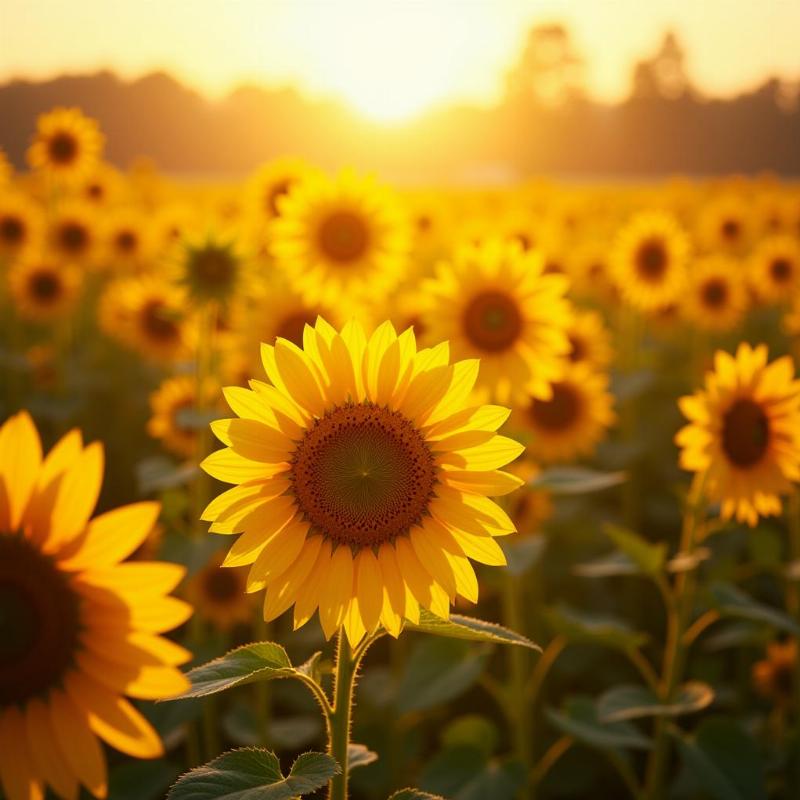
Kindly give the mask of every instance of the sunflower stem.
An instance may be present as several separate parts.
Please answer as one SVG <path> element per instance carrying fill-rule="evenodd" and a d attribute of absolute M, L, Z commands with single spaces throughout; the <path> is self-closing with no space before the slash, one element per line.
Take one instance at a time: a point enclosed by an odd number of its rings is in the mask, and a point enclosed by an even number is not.
<path fill-rule="evenodd" d="M 329 800 L 347 800 L 349 771 L 348 756 L 350 729 L 354 690 L 358 661 L 366 648 L 361 648 L 359 655 L 355 655 L 342 629 L 338 633 L 334 681 L 334 705 L 328 716 L 328 724 L 329 752 L 339 765 L 341 771 L 332 778 L 329 784 Z"/>
<path fill-rule="evenodd" d="M 675 580 L 667 612 L 667 632 L 662 671 L 660 699 L 663 704 L 670 704 L 683 677 L 688 653 L 685 633 L 689 626 L 694 603 L 696 583 L 696 567 L 678 572 Z M 670 753 L 669 723 L 666 717 L 660 716 L 655 723 L 655 741 L 647 771 L 647 789 L 645 796 L 651 800 L 658 800 L 665 795 L 665 782 Z M 680 553 L 687 556 L 691 555 L 698 541 L 698 534 L 704 512 L 704 494 L 705 474 L 696 474 L 693 481 L 683 522 L 680 549 Z"/>

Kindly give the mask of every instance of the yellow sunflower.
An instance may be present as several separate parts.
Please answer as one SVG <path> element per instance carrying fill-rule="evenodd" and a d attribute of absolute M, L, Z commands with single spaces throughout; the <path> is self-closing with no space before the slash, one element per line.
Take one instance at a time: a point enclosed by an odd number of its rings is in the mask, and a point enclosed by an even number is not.
<path fill-rule="evenodd" d="M 39 116 L 36 133 L 27 154 L 28 162 L 33 169 L 42 170 L 60 179 L 73 180 L 82 177 L 97 164 L 102 150 L 104 139 L 96 121 L 86 116 L 77 108 L 57 108 L 50 112 Z"/>
<path fill-rule="evenodd" d="M 0 259 L 18 257 L 41 243 L 44 226 L 43 215 L 41 209 L 23 193 L 0 191 Z"/>
<path fill-rule="evenodd" d="M 61 264 L 49 257 L 30 257 L 16 262 L 9 271 L 8 276 L 9 291 L 15 302 L 15 309 L 20 317 L 35 321 L 44 322 L 69 315 L 79 298 L 82 284 L 82 273 L 74 266 L 67 263 Z"/>
<path fill-rule="evenodd" d="M 107 796 L 107 767 L 100 740 L 129 755 L 142 758 L 161 758 L 164 749 L 155 730 L 124 696 L 147 699 L 172 697 L 188 689 L 188 682 L 176 667 L 190 659 L 188 651 L 159 635 L 183 623 L 191 614 L 191 606 L 168 595 L 183 577 L 184 567 L 160 562 L 123 562 L 147 536 L 159 513 L 158 503 L 142 502 L 116 509 L 90 519 L 100 492 L 104 466 L 103 447 L 97 442 L 84 447 L 78 430 L 71 431 L 44 458 L 39 436 L 29 414 L 21 411 L 0 427 L 0 779 L 7 800 L 42 800 L 47 787 L 64 800 L 75 800 L 81 784 L 98 799 Z"/>
<path fill-rule="evenodd" d="M 147 424 L 147 431 L 150 436 L 159 440 L 165 449 L 180 457 L 191 458 L 197 455 L 199 436 L 199 422 L 195 417 L 198 404 L 196 378 L 189 376 L 182 375 L 165 379 L 154 393 L 150 395 L 151 416 Z M 205 384 L 203 392 L 204 405 L 213 404 L 216 400 L 219 388 L 210 381 Z"/>
<path fill-rule="evenodd" d="M 482 244 L 461 246 L 450 262 L 440 264 L 435 278 L 424 285 L 425 309 L 422 319 L 426 334 L 433 341 L 449 340 L 456 358 L 481 358 L 481 377 L 479 386 L 485 394 L 503 403 L 518 397 L 520 402 L 529 395 L 545 398 L 550 395 L 550 384 L 559 378 L 570 349 L 567 331 L 570 317 L 569 305 L 564 297 L 568 284 L 567 278 L 557 275 L 544 275 L 542 260 L 535 251 L 525 252 L 515 243 L 499 240 L 489 240 Z"/>
<path fill-rule="evenodd" d="M 697 237 L 701 247 L 708 253 L 721 252 L 731 254 L 742 254 L 750 244 L 754 225 L 753 214 L 747 203 L 738 193 L 726 192 L 707 201 L 698 214 L 698 224 Z"/>
<path fill-rule="evenodd" d="M 526 404 L 515 410 L 512 420 L 513 424 L 531 433 L 531 440 L 527 447 L 528 454 L 538 461 L 550 463 L 570 460 L 580 456 L 590 455 L 616 419 L 613 409 L 613 397 L 608 390 L 608 377 L 603 373 L 594 371 L 583 362 L 570 365 L 559 380 L 552 385 L 552 394 L 548 399 L 530 398 Z"/>
<path fill-rule="evenodd" d="M 262 166 L 249 179 L 246 189 L 248 210 L 253 220 L 259 222 L 262 226 L 280 216 L 282 203 L 291 190 L 312 174 L 316 174 L 316 170 L 303 160 L 298 158 L 288 157 L 277 159 Z"/>
<path fill-rule="evenodd" d="M 789 639 L 784 642 L 775 641 L 767 644 L 765 658 L 755 663 L 752 669 L 752 676 L 754 687 L 759 694 L 779 705 L 787 705 L 791 703 L 794 697 L 794 683 L 797 670 L 798 648 L 796 639 Z"/>
<path fill-rule="evenodd" d="M 789 235 L 776 234 L 763 239 L 756 247 L 750 257 L 750 278 L 751 284 L 757 295 L 763 301 L 769 303 L 784 303 L 796 296 L 800 287 L 800 245 L 796 239 Z"/>
<path fill-rule="evenodd" d="M 99 164 L 82 182 L 79 188 L 79 194 L 86 202 L 99 207 L 106 207 L 122 192 L 122 177 L 114 168 L 106 164 Z"/>
<path fill-rule="evenodd" d="M 683 309 L 686 316 L 698 328 L 714 331 L 729 331 L 735 329 L 742 320 L 748 308 L 749 301 L 744 272 L 738 262 L 725 255 L 718 254 L 702 257 L 693 264 L 689 285 L 683 297 Z"/>
<path fill-rule="evenodd" d="M 208 229 L 202 233 L 194 232 L 186 234 L 179 244 L 179 257 L 175 276 L 187 291 L 190 297 L 199 304 L 214 303 L 223 305 L 229 303 L 244 286 L 246 277 L 245 271 L 246 259 L 235 229 L 226 227 Z"/>
<path fill-rule="evenodd" d="M 396 198 L 372 179 L 344 171 L 336 178 L 317 176 L 298 184 L 282 201 L 281 216 L 272 222 L 270 233 L 270 250 L 278 266 L 283 270 L 293 287 L 311 303 L 338 304 L 367 297 L 374 298 L 383 295 L 399 282 L 406 268 L 410 245 L 409 228 Z"/>
<path fill-rule="evenodd" d="M 98 241 L 97 222 L 96 214 L 91 207 L 84 203 L 68 202 L 59 207 L 49 225 L 48 234 L 48 242 L 51 250 L 63 258 L 78 264 L 91 264 L 97 252 Z"/>
<path fill-rule="evenodd" d="M 475 603 L 479 586 L 469 558 L 488 564 L 506 563 L 494 537 L 514 531 L 513 522 L 487 495 L 506 494 L 522 482 L 499 469 L 521 453 L 521 445 L 494 432 L 507 418 L 507 410 L 494 406 L 469 406 L 468 399 L 479 368 L 476 359 L 450 364 L 447 343 L 418 352 L 411 328 L 398 337 L 390 323 L 381 324 L 368 339 L 359 323 L 351 320 L 339 333 L 320 318 L 304 335 L 304 350 L 283 339 L 263 347 L 264 366 L 271 383 L 251 381 L 252 389 L 226 388 L 225 396 L 238 418 L 217 421 L 211 426 L 226 447 L 210 455 L 201 465 L 213 477 L 236 486 L 212 500 L 203 515 L 215 533 L 242 533 L 225 558 L 224 566 L 251 565 L 247 591 L 265 590 L 264 618 L 273 619 L 294 605 L 294 628 L 304 625 L 319 607 L 320 622 L 327 638 L 342 627 L 353 644 L 381 624 L 396 637 L 405 619 L 417 621 L 420 606 L 445 619 L 457 594 Z"/>
<path fill-rule="evenodd" d="M 689 253 L 689 241 L 687 235 L 673 217 L 665 213 L 653 211 L 639 213 L 618 232 L 611 259 L 613 275 L 617 286 L 623 297 L 634 307 L 647 312 L 654 312 L 669 305 L 680 297 L 687 280 L 687 261 Z"/>
<path fill-rule="evenodd" d="M 192 603 L 196 614 L 212 623 L 216 627 L 222 630 L 228 630 L 238 624 L 251 622 L 253 615 L 253 606 L 252 597 L 247 594 L 247 572 L 244 568 L 232 569 L 220 569 L 223 559 L 223 554 L 217 554 L 190 580 L 187 589 L 187 599 Z"/>
<path fill-rule="evenodd" d="M 569 360 L 574 363 L 584 363 L 594 369 L 602 370 L 607 368 L 611 363 L 613 355 L 609 332 L 604 323 L 602 316 L 597 311 L 576 309 L 567 328 L 567 334 L 570 346 Z"/>
<path fill-rule="evenodd" d="M 143 212 L 129 208 L 116 210 L 104 223 L 103 239 L 105 248 L 104 259 L 112 271 L 142 271 L 148 266 L 153 253 L 153 242 L 147 220 Z"/>
<path fill-rule="evenodd" d="M 676 442 L 681 448 L 680 463 L 685 470 L 705 474 L 705 491 L 711 502 L 720 502 L 723 519 L 733 518 L 755 527 L 759 516 L 777 515 L 781 510 L 780 495 L 793 491 L 792 481 L 800 480 L 800 382 L 794 378 L 794 366 L 790 357 L 781 357 L 769 365 L 767 346 L 754 347 L 742 342 L 735 357 L 719 350 L 715 355 L 714 370 L 706 374 L 705 388 L 680 400 L 680 409 L 690 422 L 676 435 Z"/>

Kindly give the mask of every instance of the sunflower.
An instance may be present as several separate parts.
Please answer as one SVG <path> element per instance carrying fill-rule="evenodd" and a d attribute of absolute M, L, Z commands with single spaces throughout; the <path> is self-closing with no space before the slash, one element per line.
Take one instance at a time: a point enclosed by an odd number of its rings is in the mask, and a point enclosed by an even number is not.
<path fill-rule="evenodd" d="M 567 329 L 567 334 L 570 346 L 569 360 L 574 363 L 584 363 L 594 369 L 602 370 L 608 367 L 611 362 L 613 355 L 609 332 L 604 323 L 601 315 L 596 311 L 575 309 Z"/>
<path fill-rule="evenodd" d="M 753 217 L 750 209 L 744 199 L 734 192 L 726 192 L 715 197 L 708 201 L 699 213 L 697 237 L 701 246 L 707 252 L 722 252 L 730 254 L 741 254 L 749 245 L 753 231 Z"/>
<path fill-rule="evenodd" d="M 215 303 L 224 305 L 232 300 L 244 282 L 245 257 L 234 230 L 229 228 L 216 228 L 206 230 L 203 234 L 191 233 L 183 238 L 179 245 L 180 253 L 176 276 L 193 300 L 199 304 Z"/>
<path fill-rule="evenodd" d="M 144 213 L 134 209 L 116 210 L 105 223 L 104 228 L 105 261 L 113 271 L 125 270 L 132 271 L 141 271 L 147 266 L 153 253 L 152 241 Z"/>
<path fill-rule="evenodd" d="M 765 658 L 755 663 L 752 669 L 752 676 L 754 687 L 759 694 L 780 705 L 791 703 L 794 696 L 794 684 L 798 654 L 797 639 L 789 639 L 784 642 L 771 642 L 767 645 Z"/>
<path fill-rule="evenodd" d="M 41 243 L 44 225 L 42 210 L 26 196 L 21 193 L 0 191 L 0 259 L 18 257 Z"/>
<path fill-rule="evenodd" d="M 674 218 L 664 212 L 649 211 L 639 213 L 618 233 L 612 255 L 612 272 L 617 286 L 623 297 L 635 307 L 648 312 L 654 312 L 678 299 L 687 281 L 687 262 L 689 251 L 688 237 Z"/>
<path fill-rule="evenodd" d="M 8 276 L 9 291 L 15 302 L 16 311 L 21 318 L 43 322 L 66 316 L 73 310 L 80 295 L 83 274 L 71 264 L 60 264 L 48 257 L 32 257 L 16 262 L 9 271 Z"/>
<path fill-rule="evenodd" d="M 215 478 L 236 485 L 213 500 L 202 515 L 216 533 L 242 533 L 225 558 L 225 566 L 251 565 L 247 583 L 250 592 L 265 588 L 264 617 L 272 620 L 293 605 L 295 629 L 306 623 L 317 609 L 326 637 L 342 627 L 353 644 L 381 624 L 396 637 L 405 619 L 417 621 L 420 606 L 445 619 L 457 594 L 475 603 L 478 585 L 469 558 L 492 565 L 506 563 L 494 537 L 515 530 L 509 517 L 486 496 L 512 492 L 522 481 L 498 469 L 523 451 L 519 443 L 494 433 L 509 413 L 497 406 L 469 406 L 467 401 L 478 371 L 477 360 L 450 363 L 447 343 L 418 352 L 411 328 L 398 337 L 390 323 L 381 324 L 368 339 L 359 323 L 351 320 L 339 333 L 320 318 L 306 333 L 302 350 L 283 338 L 263 348 L 264 367 L 271 382 L 251 381 L 252 389 L 226 388 L 225 396 L 238 418 L 217 421 L 211 426 L 226 447 L 210 455 L 201 466 Z"/>
<path fill-rule="evenodd" d="M 106 207 L 121 191 L 122 178 L 114 168 L 106 164 L 99 164 L 81 183 L 78 193 L 86 202 L 99 207 Z"/>
<path fill-rule="evenodd" d="M 82 177 L 97 164 L 102 150 L 104 140 L 96 121 L 86 116 L 77 108 L 56 108 L 51 112 L 38 116 L 36 133 L 27 154 L 28 162 L 33 169 L 42 170 L 60 179 L 73 180 Z"/>
<path fill-rule="evenodd" d="M 197 380 L 193 377 L 181 375 L 164 380 L 155 392 L 150 395 L 151 416 L 147 424 L 147 432 L 152 437 L 160 440 L 165 449 L 180 457 L 189 458 L 196 456 L 199 442 L 199 423 L 196 412 L 198 404 L 197 389 Z M 203 398 L 205 405 L 215 402 L 218 392 L 217 386 L 210 381 L 204 385 Z"/>
<path fill-rule="evenodd" d="M 253 614 L 252 597 L 247 594 L 247 571 L 241 568 L 222 568 L 223 554 L 217 554 L 192 578 L 187 587 L 187 599 L 192 603 L 196 614 L 212 623 L 217 629 L 228 630 L 238 624 L 251 622 Z"/>
<path fill-rule="evenodd" d="M 794 366 L 791 358 L 785 356 L 769 364 L 766 344 L 755 347 L 741 343 L 735 357 L 719 350 L 715 355 L 714 370 L 706 375 L 705 388 L 680 400 L 680 409 L 690 422 L 677 434 L 676 442 L 681 448 L 680 463 L 685 470 L 705 474 L 705 491 L 710 501 L 720 503 L 723 519 L 736 519 L 755 527 L 759 516 L 779 514 L 781 510 L 780 495 L 792 492 L 792 481 L 800 480 L 800 382 L 794 378 Z"/>
<path fill-rule="evenodd" d="M 54 253 L 74 263 L 87 264 L 93 261 L 96 254 L 98 239 L 96 216 L 91 207 L 84 203 L 70 202 L 60 206 L 50 223 L 48 233 L 48 240 L 50 248 Z"/>
<path fill-rule="evenodd" d="M 426 303 L 422 321 L 427 335 L 434 341 L 450 340 L 456 358 L 481 358 L 481 386 L 484 393 L 504 403 L 515 397 L 521 402 L 529 394 L 544 398 L 550 397 L 550 384 L 559 378 L 570 347 L 567 332 L 570 315 L 569 305 L 564 297 L 568 284 L 564 276 L 544 275 L 542 260 L 536 252 L 525 252 L 514 242 L 490 240 L 482 244 L 463 246 L 456 251 L 451 261 L 440 264 L 435 278 L 424 285 Z"/>
<path fill-rule="evenodd" d="M 747 311 L 749 300 L 743 272 L 739 264 L 728 256 L 717 254 L 700 258 L 694 263 L 688 288 L 684 295 L 684 312 L 687 318 L 699 328 L 714 331 L 730 331 L 737 327 Z"/>
<path fill-rule="evenodd" d="M 246 188 L 248 209 L 254 221 L 258 221 L 263 231 L 263 225 L 280 216 L 282 203 L 291 190 L 316 171 L 302 159 L 287 157 L 270 162 L 260 167 L 249 180 Z"/>
<path fill-rule="evenodd" d="M 783 303 L 795 296 L 800 288 L 800 245 L 796 239 L 789 235 L 776 234 L 763 239 L 756 247 L 750 258 L 750 281 L 758 297 L 763 301 L 769 303 Z"/>
<path fill-rule="evenodd" d="M 148 699 L 171 697 L 188 689 L 188 682 L 176 667 L 191 658 L 188 652 L 159 634 L 182 624 L 191 614 L 191 606 L 167 595 L 182 579 L 185 570 L 178 565 L 154 562 L 121 563 L 143 542 L 159 514 L 158 503 L 142 502 L 110 511 L 90 520 L 100 491 L 104 466 L 103 447 L 97 442 L 84 448 L 79 431 L 69 432 L 44 459 L 39 436 L 29 415 L 22 411 L 0 426 L 0 780 L 8 800 L 43 799 L 46 787 L 65 800 L 77 797 L 81 784 L 98 799 L 107 795 L 107 768 L 100 740 L 129 755 L 144 758 L 161 758 L 164 749 L 155 730 L 124 696 Z"/>
<path fill-rule="evenodd" d="M 531 440 L 528 446 L 528 454 L 535 459 L 544 462 L 568 461 L 577 457 L 591 454 L 615 420 L 612 395 L 608 391 L 608 377 L 603 373 L 594 371 L 583 362 L 570 365 L 559 380 L 552 384 L 552 395 L 547 399 L 531 398 L 513 413 L 512 423 L 531 434 Z"/>
<path fill-rule="evenodd" d="M 337 178 L 313 177 L 296 186 L 282 201 L 280 217 L 273 221 L 270 230 L 270 252 L 293 286 L 310 303 L 331 304 L 382 296 L 399 282 L 407 265 L 410 242 L 408 226 L 395 197 L 371 179 L 344 170 Z"/>

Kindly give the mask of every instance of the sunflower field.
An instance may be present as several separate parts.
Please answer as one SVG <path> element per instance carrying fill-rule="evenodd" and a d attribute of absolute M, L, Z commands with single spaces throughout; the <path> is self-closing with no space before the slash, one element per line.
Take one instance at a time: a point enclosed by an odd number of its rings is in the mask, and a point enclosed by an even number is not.
<path fill-rule="evenodd" d="M 298 158 L 276 159 L 239 182 L 176 181 L 144 162 L 123 173 L 104 161 L 100 126 L 77 108 L 57 108 L 40 117 L 21 173 L 0 154 L 0 791 L 4 799 L 285 800 L 326 796 L 332 800 L 492 800 L 590 798 L 753 800 L 800 798 L 800 410 L 800 187 L 770 177 L 580 185 L 538 181 L 497 188 L 398 188 L 351 168 L 330 174 Z"/>

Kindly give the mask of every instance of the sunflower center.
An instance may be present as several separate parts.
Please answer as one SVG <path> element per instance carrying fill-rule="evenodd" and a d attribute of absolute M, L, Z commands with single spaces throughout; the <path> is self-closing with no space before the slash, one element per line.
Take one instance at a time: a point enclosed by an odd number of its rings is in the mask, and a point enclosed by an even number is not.
<path fill-rule="evenodd" d="M 105 189 L 103 185 L 96 182 L 91 182 L 86 189 L 86 193 L 89 198 L 95 201 L 101 200 L 105 194 Z"/>
<path fill-rule="evenodd" d="M 70 665 L 79 643 L 80 609 L 78 598 L 52 560 L 42 554 L 20 535 L 0 534 L 0 707 L 21 703 L 43 693 L 58 683 Z"/>
<path fill-rule="evenodd" d="M 644 241 L 639 247 L 636 254 L 636 265 L 639 275 L 645 280 L 652 282 L 657 282 L 662 278 L 667 266 L 667 256 L 663 242 L 655 238 Z"/>
<path fill-rule="evenodd" d="M 729 459 L 738 467 L 749 467 L 761 460 L 769 445 L 770 433 L 769 421 L 761 406 L 751 399 L 738 399 L 724 415 L 722 430 L 722 447 Z"/>
<path fill-rule="evenodd" d="M 517 303 L 505 292 L 490 290 L 476 295 L 467 306 L 464 315 L 464 332 L 471 343 L 479 349 L 491 352 L 498 352 L 506 349 L 515 343 L 522 331 L 522 317 Z"/>
<path fill-rule="evenodd" d="M 282 337 L 294 343 L 299 347 L 303 347 L 303 336 L 305 325 L 307 324 L 313 327 L 315 323 L 317 315 L 305 310 L 300 310 L 288 315 L 281 320 L 277 328 L 276 337 Z"/>
<path fill-rule="evenodd" d="M 230 569 L 221 568 L 210 571 L 205 577 L 203 584 L 206 595 L 215 602 L 222 603 L 229 602 L 238 597 L 241 591 L 238 579 Z"/>
<path fill-rule="evenodd" d="M 559 275 L 564 274 L 564 269 L 563 265 L 559 260 L 552 258 L 547 260 L 543 269 L 543 274 L 548 275 Z"/>
<path fill-rule="evenodd" d="M 124 230 L 117 233 L 115 240 L 116 247 L 118 251 L 125 254 L 129 254 L 135 251 L 137 246 L 137 237 L 133 231 L 128 230 Z"/>
<path fill-rule="evenodd" d="M 570 360 L 573 362 L 578 362 L 585 359 L 587 354 L 587 348 L 585 343 L 581 338 L 574 336 L 570 336 L 569 341 L 571 349 L 569 355 Z"/>
<path fill-rule="evenodd" d="M 74 222 L 66 222 L 61 226 L 59 234 L 59 240 L 63 249 L 71 253 L 77 253 L 83 251 L 86 247 L 88 243 L 88 234 L 84 226 Z"/>
<path fill-rule="evenodd" d="M 283 179 L 273 184 L 267 196 L 266 203 L 267 209 L 271 215 L 276 217 L 280 215 L 280 210 L 278 204 L 281 198 L 287 194 L 293 185 L 293 181 L 289 179 Z"/>
<path fill-rule="evenodd" d="M 0 239 L 8 244 L 15 245 L 19 244 L 24 239 L 25 227 L 22 221 L 17 217 L 9 215 L 0 218 Z"/>
<path fill-rule="evenodd" d="M 292 462 L 291 479 L 298 506 L 313 528 L 338 544 L 359 548 L 379 545 L 406 534 L 425 514 L 436 483 L 434 459 L 421 434 L 411 422 L 399 412 L 368 403 L 336 407 L 314 423 L 296 449 Z"/>
<path fill-rule="evenodd" d="M 50 138 L 48 148 L 49 154 L 53 162 L 60 164 L 67 164 L 73 161 L 77 155 L 78 149 L 77 143 L 74 137 L 70 134 L 66 132 L 59 132 Z"/>
<path fill-rule="evenodd" d="M 705 305 L 711 308 L 719 308 L 725 304 L 728 294 L 728 288 L 724 281 L 717 279 L 712 279 L 705 283 L 702 292 L 702 298 Z"/>
<path fill-rule="evenodd" d="M 724 238 L 729 241 L 734 241 L 738 239 L 740 234 L 741 228 L 739 221 L 734 219 L 727 219 L 722 222 L 721 230 Z"/>
<path fill-rule="evenodd" d="M 319 246 L 326 256 L 337 262 L 344 263 L 356 261 L 366 253 L 369 243 L 369 230 L 363 219 L 357 214 L 346 211 L 338 211 L 327 216 L 319 227 L 318 240 Z"/>
<path fill-rule="evenodd" d="M 533 246 L 534 242 L 532 236 L 524 232 L 517 232 L 511 235 L 512 240 L 518 243 L 524 251 L 529 251 Z"/>
<path fill-rule="evenodd" d="M 233 256 L 226 248 L 212 246 L 208 246 L 193 252 L 190 266 L 193 279 L 202 287 L 212 290 L 220 290 L 228 288 L 233 281 L 236 270 L 236 262 Z"/>
<path fill-rule="evenodd" d="M 171 316 L 161 300 L 152 300 L 143 307 L 141 317 L 144 329 L 148 336 L 160 342 L 167 342 L 176 339 L 178 335 L 178 327 L 175 320 Z"/>
<path fill-rule="evenodd" d="M 30 280 L 29 285 L 32 295 L 38 300 L 44 302 L 49 302 L 57 298 L 60 293 L 61 287 L 61 282 L 57 274 L 49 270 L 41 270 L 32 274 Z"/>
<path fill-rule="evenodd" d="M 786 283 L 792 278 L 792 264 L 787 258 L 781 257 L 777 257 L 770 263 L 770 274 L 773 280 L 777 283 Z"/>
<path fill-rule="evenodd" d="M 581 407 L 580 397 L 574 388 L 564 383 L 554 383 L 552 387 L 552 397 L 548 400 L 534 399 L 529 412 L 532 419 L 537 427 L 552 431 L 562 431 L 571 427 L 579 415 Z"/>

